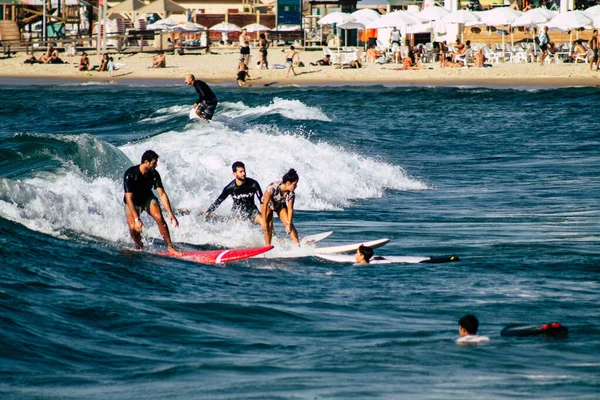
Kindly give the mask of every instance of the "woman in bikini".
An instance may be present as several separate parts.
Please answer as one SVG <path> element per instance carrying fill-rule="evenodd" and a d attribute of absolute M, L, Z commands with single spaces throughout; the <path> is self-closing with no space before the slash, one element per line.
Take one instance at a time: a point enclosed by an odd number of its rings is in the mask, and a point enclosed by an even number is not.
<path fill-rule="evenodd" d="M 269 42 L 266 38 L 266 35 L 263 33 L 260 34 L 259 48 L 260 58 L 259 65 L 259 69 L 263 69 L 263 67 L 267 69 L 268 69 L 268 64 L 267 57 L 268 53 L 267 50 L 269 47 Z"/>
<path fill-rule="evenodd" d="M 265 245 L 270 247 L 273 231 L 273 212 L 276 212 L 286 229 L 286 233 L 290 235 L 295 244 L 299 246 L 299 241 L 297 232 L 292 222 L 293 218 L 293 211 L 295 196 L 295 191 L 297 187 L 299 179 L 297 172 L 291 168 L 283 177 L 281 181 L 277 181 L 273 182 L 266 188 L 261 206 L 261 211 L 263 218 L 262 228 L 264 233 Z"/>

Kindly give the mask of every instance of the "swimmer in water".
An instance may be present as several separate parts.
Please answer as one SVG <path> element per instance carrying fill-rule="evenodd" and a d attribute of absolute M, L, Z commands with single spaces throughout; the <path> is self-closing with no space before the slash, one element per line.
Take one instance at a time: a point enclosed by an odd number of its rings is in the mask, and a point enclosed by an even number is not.
<path fill-rule="evenodd" d="M 477 318 L 473 315 L 469 314 L 464 316 L 459 320 L 458 325 L 458 329 L 460 337 L 456 341 L 457 344 L 465 345 L 466 344 L 474 344 L 482 342 L 489 342 L 489 337 L 485 336 L 481 336 L 477 335 L 477 332 L 479 323 Z"/>

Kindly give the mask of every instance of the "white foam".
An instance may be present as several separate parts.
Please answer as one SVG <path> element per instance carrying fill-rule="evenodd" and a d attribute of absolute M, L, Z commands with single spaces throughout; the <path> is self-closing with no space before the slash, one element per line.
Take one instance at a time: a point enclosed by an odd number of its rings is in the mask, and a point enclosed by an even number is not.
<path fill-rule="evenodd" d="M 332 121 L 319 107 L 312 106 L 308 106 L 298 100 L 288 100 L 275 97 L 269 105 L 265 106 L 250 107 L 240 102 L 234 103 L 228 102 L 224 102 L 220 104 L 219 114 L 232 118 L 242 118 L 255 117 L 267 115 L 279 114 L 286 118 L 294 120 L 309 120 Z"/>
<path fill-rule="evenodd" d="M 210 244 L 228 247 L 255 246 L 263 243 L 262 230 L 246 222 L 224 221 L 203 224 L 199 212 L 207 209 L 228 182 L 232 179 L 231 164 L 239 159 L 246 164 L 248 176 L 257 180 L 263 189 L 272 181 L 279 180 L 291 168 L 296 168 L 300 177 L 295 206 L 299 210 L 340 210 L 351 205 L 354 200 L 382 197 L 386 190 L 422 190 L 428 188 L 423 182 L 408 178 L 403 168 L 356 154 L 341 147 L 323 142 L 311 142 L 302 132 L 291 132 L 275 126 L 248 126 L 241 130 L 229 127 L 224 122 L 214 121 L 210 124 L 188 124 L 184 130 L 167 132 L 139 142 L 124 145 L 120 149 L 134 164 L 138 164 L 143 151 L 151 148 L 160 155 L 158 169 L 174 209 L 190 208 L 192 214 L 179 217 L 180 227 L 171 231 L 174 241 L 196 244 Z M 123 210 L 123 191 L 121 178 L 90 176 L 71 163 L 64 163 L 61 169 L 52 173 L 38 173 L 35 177 L 21 181 L 0 178 L 0 216 L 21 223 L 31 229 L 56 236 L 73 235 L 101 238 L 111 242 L 130 243 Z M 150 239 L 161 238 L 156 225 L 147 214 L 141 217 L 147 227 L 143 237 Z M 291 101 L 298 107 L 290 113 L 297 119 L 304 112 L 327 118 L 320 110 L 303 106 L 301 102 Z M 157 110 L 156 117 L 184 113 L 188 106 L 175 106 Z M 229 215 L 231 203 L 229 198 L 216 212 L 222 215 Z M 87 138 L 65 137 L 65 141 L 74 140 L 86 146 Z M 272 103 L 281 105 L 284 100 L 277 99 Z"/>

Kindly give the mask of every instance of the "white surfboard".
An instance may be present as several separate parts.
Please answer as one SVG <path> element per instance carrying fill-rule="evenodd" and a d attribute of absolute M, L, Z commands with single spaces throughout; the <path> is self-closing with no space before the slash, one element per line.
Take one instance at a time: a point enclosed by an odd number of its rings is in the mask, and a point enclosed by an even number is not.
<path fill-rule="evenodd" d="M 275 247 L 272 251 L 261 255 L 258 257 L 271 258 L 298 258 L 314 256 L 317 254 L 335 254 L 351 252 L 355 252 L 361 244 L 362 245 L 369 246 L 373 248 L 377 248 L 382 246 L 389 242 L 390 240 L 386 238 L 368 242 L 363 242 L 339 246 L 321 247 L 315 247 L 309 244 L 300 247 L 292 246 L 280 247 L 274 241 Z"/>
<path fill-rule="evenodd" d="M 402 256 L 375 256 L 368 264 L 406 264 L 429 263 L 440 263 L 457 261 L 461 260 L 456 256 L 432 257 Z M 355 257 L 354 255 L 332 254 L 316 254 L 316 257 L 326 260 L 339 263 L 356 263 Z"/>
<path fill-rule="evenodd" d="M 332 234 L 333 234 L 333 231 L 327 231 L 329 232 L 325 232 L 317 234 L 309 235 L 302 238 L 301 239 L 301 245 L 308 245 L 316 243 L 328 237 Z"/>
<path fill-rule="evenodd" d="M 374 249 L 382 246 L 388 243 L 391 239 L 384 238 L 382 239 L 374 240 L 372 241 L 355 243 L 346 245 L 325 247 L 315 249 L 315 254 L 338 254 L 345 253 L 354 252 L 362 245 L 370 247 Z"/>

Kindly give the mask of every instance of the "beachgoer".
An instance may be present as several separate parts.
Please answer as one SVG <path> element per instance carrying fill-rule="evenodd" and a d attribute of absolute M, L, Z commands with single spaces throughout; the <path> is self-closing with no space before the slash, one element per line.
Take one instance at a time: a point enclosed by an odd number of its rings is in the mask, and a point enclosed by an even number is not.
<path fill-rule="evenodd" d="M 115 65 L 113 58 L 114 57 L 109 57 L 108 68 L 108 74 L 111 79 L 114 77 Z"/>
<path fill-rule="evenodd" d="M 576 63 L 577 61 L 577 57 L 580 55 L 585 55 L 587 54 L 587 50 L 583 45 L 583 40 L 579 40 L 575 41 L 574 46 L 575 47 L 573 53 L 571 54 L 572 62 Z"/>
<path fill-rule="evenodd" d="M 211 120 L 213 116 L 218 103 L 217 97 L 208 85 L 203 81 L 195 79 L 193 74 L 187 74 L 184 81 L 187 86 L 193 86 L 198 94 L 198 100 L 194 103 L 193 107 L 196 111 L 196 114 L 201 118 L 205 120 Z"/>
<path fill-rule="evenodd" d="M 401 34 L 399 30 L 395 27 L 393 27 L 393 29 L 390 33 L 390 48 L 392 47 L 395 42 L 398 46 L 401 46 Z"/>
<path fill-rule="evenodd" d="M 294 59 L 296 59 L 298 63 L 299 61 L 299 55 L 297 51 L 296 53 L 294 46 L 290 46 L 290 50 L 286 53 L 286 61 L 288 68 L 287 72 L 286 77 L 288 77 L 291 70 L 293 72 L 295 77 L 297 75 L 294 69 Z"/>
<path fill-rule="evenodd" d="M 245 62 L 245 57 L 241 56 L 238 62 L 237 75 L 237 82 L 238 86 L 252 86 L 248 84 L 246 82 L 246 78 L 250 78 L 247 64 Z"/>
<path fill-rule="evenodd" d="M 89 71 L 93 69 L 93 68 L 90 63 L 88 58 L 87 53 L 83 52 L 79 62 L 79 65 L 78 70 L 81 71 Z"/>
<path fill-rule="evenodd" d="M 538 44 L 542 52 L 540 59 L 540 66 L 543 66 L 544 62 L 544 61 L 548 55 L 548 45 L 550 42 L 550 38 L 548 32 L 548 26 L 544 26 L 542 32 L 538 35 L 538 39 L 539 43 Z"/>
<path fill-rule="evenodd" d="M 40 57 L 40 61 L 45 64 L 52 63 L 54 63 L 58 58 L 58 52 L 51 43 L 49 43 L 47 49 L 46 53 L 44 54 Z"/>
<path fill-rule="evenodd" d="M 489 337 L 485 336 L 481 336 L 477 335 L 477 332 L 479 323 L 477 318 L 473 315 L 464 315 L 459 321 L 458 324 L 458 329 L 460 337 L 456 341 L 457 344 L 471 344 L 489 341 Z"/>
<path fill-rule="evenodd" d="M 32 54 L 24 60 L 24 63 L 27 64 L 32 64 L 43 63 L 41 60 L 36 58 L 33 52 L 32 53 Z"/>
<path fill-rule="evenodd" d="M 260 58 L 259 65 L 259 69 L 263 69 L 264 68 L 268 69 L 268 64 L 267 57 L 268 53 L 267 49 L 269 48 L 270 44 L 268 40 L 266 39 L 266 35 L 263 33 L 260 34 L 259 47 Z"/>
<path fill-rule="evenodd" d="M 598 30 L 594 28 L 592 38 L 588 42 L 588 46 L 592 53 L 590 64 L 590 71 L 592 71 L 595 64 L 597 72 L 600 68 L 599 47 L 599 39 Z"/>
<path fill-rule="evenodd" d="M 352 60 L 354 61 L 350 61 L 350 63 L 344 63 L 338 66 L 336 66 L 336 69 L 358 69 L 362 67 L 362 66 L 358 60 Z"/>
<path fill-rule="evenodd" d="M 259 225 L 263 226 L 263 218 L 260 211 L 255 204 L 254 197 L 256 196 L 260 203 L 263 196 L 259 183 L 255 180 L 246 176 L 245 165 L 240 161 L 236 161 L 232 166 L 234 179 L 222 190 L 222 192 L 212 205 L 202 214 L 211 215 L 228 196 L 231 196 L 233 200 L 232 211 L 236 217 L 247 220 Z"/>
<path fill-rule="evenodd" d="M 323 59 L 320 59 L 313 63 L 313 62 L 310 63 L 311 65 L 316 66 L 318 65 L 323 66 L 329 65 L 329 66 L 333 64 L 331 60 L 331 55 L 327 54 Z"/>
<path fill-rule="evenodd" d="M 374 44 L 367 50 L 366 55 L 366 61 L 369 62 L 376 62 L 381 56 L 381 54 L 377 49 L 375 44 Z"/>
<path fill-rule="evenodd" d="M 152 58 L 152 63 L 151 68 L 165 68 L 166 66 L 166 57 L 162 51 L 157 55 Z"/>
<path fill-rule="evenodd" d="M 520 11 L 520 9 L 519 4 L 517 0 L 514 0 L 510 5 L 509 7 L 514 10 Z"/>
<path fill-rule="evenodd" d="M 446 55 L 448 51 L 448 47 L 446 41 L 442 41 L 444 42 L 435 42 L 433 47 L 439 51 L 440 68 L 444 68 L 446 60 Z"/>
<path fill-rule="evenodd" d="M 245 64 L 248 65 L 250 61 L 250 39 L 248 35 L 247 30 L 246 28 L 243 28 L 241 34 L 239 35 L 240 53 L 241 56 L 244 57 Z"/>
<path fill-rule="evenodd" d="M 277 181 L 273 182 L 266 188 L 261 208 L 263 220 L 262 224 L 265 240 L 265 245 L 270 246 L 273 232 L 273 212 L 277 213 L 279 218 L 286 228 L 286 232 L 292 239 L 296 245 L 300 245 L 297 232 L 293 224 L 293 211 L 295 196 L 295 191 L 297 187 L 299 179 L 297 172 L 291 168 L 283 177 L 281 181 Z"/>
<path fill-rule="evenodd" d="M 360 245 L 357 250 L 355 254 L 355 259 L 357 264 L 369 264 L 370 261 L 374 254 L 374 252 L 372 248 L 368 246 Z"/>
<path fill-rule="evenodd" d="M 98 71 L 101 72 L 107 71 L 108 69 L 108 65 L 109 59 L 108 54 L 103 54 Z"/>
<path fill-rule="evenodd" d="M 171 239 L 168 227 L 163 217 L 158 200 L 152 191 L 154 188 L 159 195 L 161 203 L 167 212 L 172 223 L 177 227 L 178 222 L 171 209 L 170 201 L 163 187 L 160 175 L 156 169 L 159 156 L 153 150 L 148 150 L 142 154 L 141 164 L 128 168 L 124 175 L 124 189 L 125 193 L 124 200 L 125 205 L 124 207 L 130 233 L 135 245 L 135 249 L 142 249 L 141 233 L 144 226 L 140 218 L 142 211 L 145 211 L 153 217 L 157 224 L 160 232 L 167 245 L 169 253 L 176 255 L 182 254 L 174 248 Z"/>
<path fill-rule="evenodd" d="M 403 68 L 401 69 L 408 70 L 418 70 L 422 69 L 420 65 L 418 63 L 415 56 L 414 52 L 410 49 L 406 57 L 404 59 Z"/>
<path fill-rule="evenodd" d="M 479 50 L 474 57 L 475 63 L 474 62 L 475 67 L 483 68 L 486 65 L 484 64 L 487 59 L 484 54 L 483 51 L 483 49 L 479 49 Z"/>

